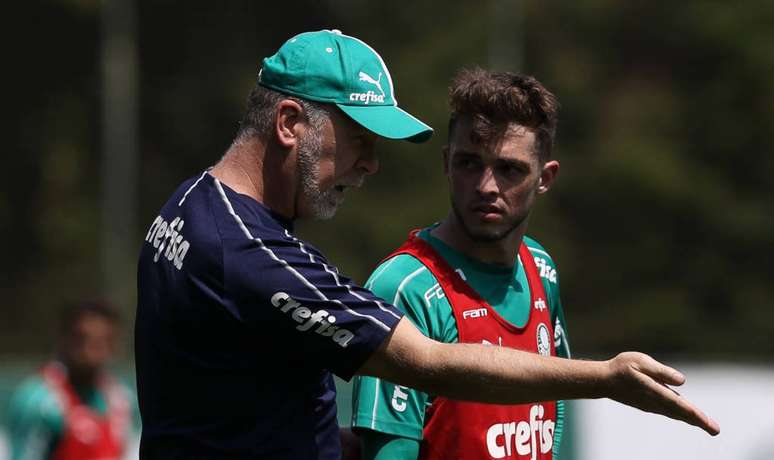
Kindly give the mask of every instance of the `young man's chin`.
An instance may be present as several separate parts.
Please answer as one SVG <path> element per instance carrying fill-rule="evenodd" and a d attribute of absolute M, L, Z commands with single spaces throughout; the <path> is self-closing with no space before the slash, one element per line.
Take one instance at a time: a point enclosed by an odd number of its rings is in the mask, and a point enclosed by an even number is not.
<path fill-rule="evenodd" d="M 468 235 L 473 241 L 483 243 L 490 243 L 499 241 L 506 237 L 509 232 L 504 229 L 490 225 L 477 225 L 473 226 L 469 226 L 467 231 Z"/>

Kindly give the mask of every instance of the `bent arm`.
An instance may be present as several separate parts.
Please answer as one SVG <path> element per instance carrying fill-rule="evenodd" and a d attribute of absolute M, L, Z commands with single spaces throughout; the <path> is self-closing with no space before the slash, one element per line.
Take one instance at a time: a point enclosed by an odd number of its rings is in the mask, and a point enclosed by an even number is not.
<path fill-rule="evenodd" d="M 714 435 L 720 431 L 718 425 L 697 408 L 665 385 L 681 385 L 685 378 L 677 371 L 664 365 L 641 353 L 624 353 L 608 361 L 584 361 L 542 356 L 537 354 L 502 347 L 473 344 L 446 344 L 434 341 L 421 334 L 409 321 L 402 319 L 382 345 L 362 366 L 359 373 L 383 378 L 430 393 L 456 399 L 490 403 L 513 404 L 551 400 L 607 397 L 645 411 L 661 414 L 697 426 Z"/>

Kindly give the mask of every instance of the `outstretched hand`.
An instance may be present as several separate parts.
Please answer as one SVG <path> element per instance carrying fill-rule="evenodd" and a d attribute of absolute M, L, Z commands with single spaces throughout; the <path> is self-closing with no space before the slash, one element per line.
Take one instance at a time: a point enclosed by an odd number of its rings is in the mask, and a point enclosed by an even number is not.
<path fill-rule="evenodd" d="M 626 352 L 618 355 L 607 362 L 612 375 L 613 387 L 610 398 L 630 406 L 638 408 L 644 411 L 663 415 L 701 428 L 713 436 L 719 434 L 720 428 L 716 422 L 670 387 L 682 385 L 685 381 L 685 376 L 675 369 L 664 365 L 647 355 L 635 352 Z"/>

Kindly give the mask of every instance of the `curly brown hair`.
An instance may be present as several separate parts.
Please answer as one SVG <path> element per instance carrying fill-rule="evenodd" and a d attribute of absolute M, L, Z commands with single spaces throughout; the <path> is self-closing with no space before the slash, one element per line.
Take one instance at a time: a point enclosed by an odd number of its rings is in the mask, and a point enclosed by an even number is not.
<path fill-rule="evenodd" d="M 506 72 L 493 72 L 478 68 L 461 70 L 454 79 L 449 91 L 451 114 L 449 122 L 449 143 L 451 141 L 457 121 L 460 117 L 469 116 L 473 118 L 473 130 L 470 140 L 476 144 L 489 144 L 496 141 L 502 135 L 509 124 L 514 123 L 532 130 L 536 136 L 536 148 L 539 160 L 543 163 L 551 157 L 557 122 L 559 103 L 555 96 L 533 77 Z"/>

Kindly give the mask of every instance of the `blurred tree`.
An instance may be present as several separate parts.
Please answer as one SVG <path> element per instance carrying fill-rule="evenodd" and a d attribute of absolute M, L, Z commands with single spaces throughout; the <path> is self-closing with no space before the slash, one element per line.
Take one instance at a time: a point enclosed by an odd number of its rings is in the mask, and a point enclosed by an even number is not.
<path fill-rule="evenodd" d="M 162 203 L 179 182 L 214 163 L 229 145 L 261 60 L 295 32 L 332 27 L 362 38 L 380 51 L 392 71 L 399 103 L 437 128 L 429 144 L 380 143 L 381 172 L 352 194 L 334 221 L 299 223 L 299 232 L 320 247 L 346 273 L 363 282 L 371 268 L 412 229 L 444 217 L 449 206 L 439 155 L 446 136 L 446 91 L 450 78 L 461 66 L 488 66 L 494 55 L 500 68 L 513 50 L 513 69 L 535 75 L 559 96 L 562 108 L 556 156 L 563 162 L 558 186 L 539 204 L 529 232 L 546 245 L 559 263 L 571 334 L 577 355 L 607 354 L 626 348 L 698 357 L 768 359 L 774 356 L 773 268 L 766 259 L 774 243 L 773 187 L 774 155 L 768 136 L 774 129 L 774 53 L 774 6 L 765 2 L 615 2 L 600 0 L 573 2 L 479 2 L 418 0 L 407 6 L 340 0 L 296 2 L 290 13 L 285 5 L 244 1 L 184 4 L 167 0 L 137 2 L 140 68 L 140 113 L 139 228 L 133 228 L 135 249 Z M 6 58 L 12 62 L 9 131 L 9 175 L 0 202 L 4 256 L 0 288 L 7 306 L 0 325 L 0 350 L 44 351 L 53 309 L 62 299 L 95 295 L 104 289 L 99 271 L 99 29 L 100 1 L 52 1 L 34 3 L 16 2 L 10 33 L 18 38 Z M 492 10 L 519 17 L 514 46 L 492 45 L 493 29 L 508 31 L 503 21 L 492 27 Z M 117 299 L 131 316 L 133 298 Z"/>
<path fill-rule="evenodd" d="M 0 237 L 3 242 L 3 262 L 0 266 L 0 292 L 4 306 L 0 329 L 0 349 L 4 354 L 29 350 L 48 350 L 52 344 L 50 337 L 57 316 L 56 311 L 64 299 L 95 294 L 100 288 L 96 268 L 99 255 L 97 235 L 99 170 L 97 147 L 99 141 L 97 56 L 99 40 L 97 9 L 87 4 L 56 2 L 15 2 L 6 9 L 4 52 L 5 69 L 4 124 L 7 129 L 5 163 L 6 174 L 0 199 Z"/>
<path fill-rule="evenodd" d="M 548 242 L 558 241 L 575 347 L 604 353 L 634 346 L 659 354 L 674 353 L 720 357 L 773 355 L 771 299 L 771 267 L 761 255 L 772 250 L 774 219 L 770 207 L 774 191 L 768 178 L 772 169 L 772 148 L 765 138 L 773 120 L 772 85 L 766 75 L 774 65 L 774 55 L 759 50 L 774 43 L 774 31 L 768 26 L 774 18 L 774 7 L 758 1 L 732 5 L 714 2 L 612 4 L 605 2 L 580 2 L 552 12 L 531 2 L 527 24 L 528 58 L 564 101 L 564 116 L 558 154 L 564 161 L 561 185 L 557 189 L 556 222 L 545 230 Z"/>

